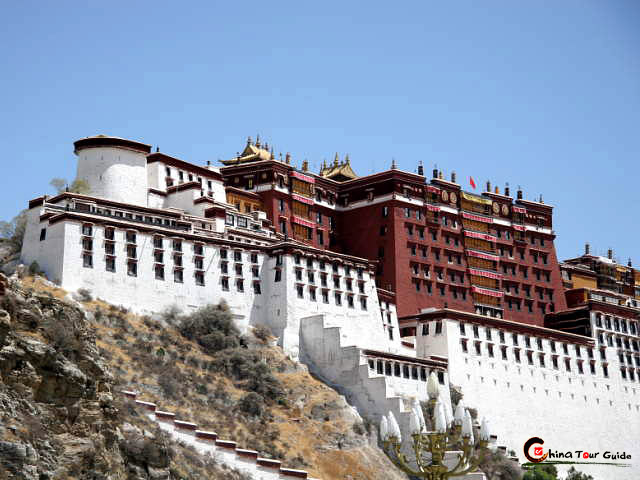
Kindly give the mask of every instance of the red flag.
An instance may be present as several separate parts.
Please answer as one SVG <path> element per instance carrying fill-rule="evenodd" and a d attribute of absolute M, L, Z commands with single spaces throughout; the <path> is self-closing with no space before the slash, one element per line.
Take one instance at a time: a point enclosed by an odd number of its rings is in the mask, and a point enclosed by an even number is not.
<path fill-rule="evenodd" d="M 474 190 L 476 187 L 476 185 L 473 178 L 471 176 L 470 179 L 470 184 Z"/>

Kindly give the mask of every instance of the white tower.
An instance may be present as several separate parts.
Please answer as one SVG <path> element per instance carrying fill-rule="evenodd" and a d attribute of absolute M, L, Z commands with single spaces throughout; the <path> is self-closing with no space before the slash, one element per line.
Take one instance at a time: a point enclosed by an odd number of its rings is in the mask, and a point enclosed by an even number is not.
<path fill-rule="evenodd" d="M 74 152 L 78 157 L 77 178 L 85 180 L 90 188 L 90 195 L 119 202 L 135 204 L 143 206 L 147 206 L 147 156 L 150 152 L 152 146 L 130 140 L 102 135 L 92 136 L 74 142 Z"/>

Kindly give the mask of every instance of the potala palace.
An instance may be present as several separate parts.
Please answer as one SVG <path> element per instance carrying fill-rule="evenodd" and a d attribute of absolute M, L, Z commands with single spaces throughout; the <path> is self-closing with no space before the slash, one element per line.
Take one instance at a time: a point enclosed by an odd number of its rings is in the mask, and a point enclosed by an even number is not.
<path fill-rule="evenodd" d="M 453 171 L 447 177 L 437 169 L 426 179 L 421 164 L 415 174 L 395 168 L 359 178 L 347 157 L 324 164 L 318 173 L 311 173 L 306 160 L 297 167 L 290 155 L 278 155 L 266 144 L 249 139 L 241 153 L 218 166 L 194 164 L 153 150 L 150 145 L 100 134 L 74 142 L 78 178 L 89 183 L 89 195 L 68 192 L 31 199 L 21 261 L 27 265 L 37 262 L 48 278 L 70 292 L 84 287 L 103 300 L 141 313 L 158 312 L 174 305 L 185 311 L 226 300 L 240 328 L 268 325 L 285 351 L 346 396 L 362 415 L 376 422 L 387 412 L 393 412 L 405 437 L 409 433 L 410 402 L 427 399 L 426 382 L 433 371 L 445 392 L 453 384 L 463 392 L 465 402 L 489 420 L 498 444 L 512 450 L 524 462 L 523 444 L 532 436 L 543 438 L 545 448 L 560 451 L 627 452 L 632 468 L 580 465 L 580 470 L 602 479 L 636 479 L 640 471 L 640 271 L 616 261 L 611 250 L 607 256 L 591 255 L 588 244 L 583 255 L 559 263 L 554 246 L 553 207 L 539 200 L 525 200 L 523 192 L 487 186 L 481 194 L 463 191 Z"/>

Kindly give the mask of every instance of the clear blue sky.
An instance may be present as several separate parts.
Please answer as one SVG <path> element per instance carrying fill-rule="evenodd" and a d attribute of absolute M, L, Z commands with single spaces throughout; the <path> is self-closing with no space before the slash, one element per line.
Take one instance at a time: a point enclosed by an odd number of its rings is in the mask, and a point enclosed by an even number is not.
<path fill-rule="evenodd" d="M 161 146 L 161 151 L 196 163 L 230 157 L 243 147 L 247 136 L 257 133 L 298 162 L 307 157 L 316 168 L 323 158 L 332 159 L 335 152 L 349 153 L 357 174 L 388 168 L 394 156 L 402 169 L 414 170 L 421 159 L 429 172 L 435 163 L 448 174 L 453 169 L 466 188 L 471 174 L 480 188 L 484 183 L 522 185 L 527 199 L 542 194 L 546 202 L 555 205 L 556 244 L 561 258 L 580 254 L 587 239 L 599 253 L 612 246 L 622 262 L 631 257 L 640 265 L 638 201 L 640 170 L 640 2 L 583 0 L 576 1 L 362 2 L 2 2 L 0 99 L 0 131 L 3 159 L 1 219 L 9 219 L 32 198 L 48 191 L 51 177 L 75 177 L 74 139 L 103 132 Z"/>

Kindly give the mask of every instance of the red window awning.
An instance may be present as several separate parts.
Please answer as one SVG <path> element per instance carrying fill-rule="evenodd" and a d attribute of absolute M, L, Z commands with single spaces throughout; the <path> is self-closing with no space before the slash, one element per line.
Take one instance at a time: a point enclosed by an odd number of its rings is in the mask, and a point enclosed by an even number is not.
<path fill-rule="evenodd" d="M 299 224 L 310 228 L 314 228 L 315 224 L 313 222 L 294 215 L 292 218 L 292 221 Z"/>
<path fill-rule="evenodd" d="M 502 279 L 502 274 L 487 271 L 470 268 L 469 267 L 468 271 L 470 275 L 480 276 L 484 277 L 498 280 Z"/>
<path fill-rule="evenodd" d="M 496 242 L 498 238 L 492 235 L 479 232 L 470 231 L 465 229 L 464 234 L 465 236 L 473 238 L 480 239 L 492 242 Z"/>
<path fill-rule="evenodd" d="M 466 254 L 469 256 L 478 258 L 487 259 L 485 260 L 499 261 L 499 256 L 472 250 L 467 250 Z"/>
<path fill-rule="evenodd" d="M 315 183 L 315 178 L 295 171 L 290 172 L 290 176 L 309 183 Z"/>
<path fill-rule="evenodd" d="M 486 217 L 477 215 L 469 214 L 471 213 L 462 212 L 462 216 L 467 219 L 486 223 L 493 223 L 493 219 L 489 217 Z"/>
<path fill-rule="evenodd" d="M 488 289 L 475 286 L 472 286 L 472 292 L 484 295 L 486 295 L 499 298 L 504 296 L 504 293 Z"/>
<path fill-rule="evenodd" d="M 312 205 L 314 204 L 314 200 L 310 198 L 306 197 L 296 194 L 292 194 L 292 198 L 297 201 L 307 204 Z"/>

